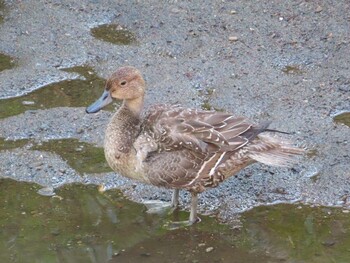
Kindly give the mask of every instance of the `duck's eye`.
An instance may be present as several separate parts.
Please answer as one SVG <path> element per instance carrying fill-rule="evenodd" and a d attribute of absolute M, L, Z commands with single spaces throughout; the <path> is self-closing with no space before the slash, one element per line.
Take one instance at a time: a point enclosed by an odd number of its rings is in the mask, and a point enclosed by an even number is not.
<path fill-rule="evenodd" d="M 123 86 L 126 85 L 127 82 L 125 81 L 123 81 L 119 84 Z"/>

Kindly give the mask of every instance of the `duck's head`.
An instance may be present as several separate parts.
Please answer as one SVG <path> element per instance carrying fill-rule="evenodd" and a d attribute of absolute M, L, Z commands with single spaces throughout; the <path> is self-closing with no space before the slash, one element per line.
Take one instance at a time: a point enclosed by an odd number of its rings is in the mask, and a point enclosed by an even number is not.
<path fill-rule="evenodd" d="M 109 104 L 115 99 L 130 101 L 137 100 L 143 100 L 145 89 L 145 82 L 139 70 L 133 67 L 129 66 L 125 66 L 120 68 L 112 74 L 106 82 L 105 89 L 101 97 L 95 102 L 85 109 L 87 113 L 96 113 L 104 107 Z"/>

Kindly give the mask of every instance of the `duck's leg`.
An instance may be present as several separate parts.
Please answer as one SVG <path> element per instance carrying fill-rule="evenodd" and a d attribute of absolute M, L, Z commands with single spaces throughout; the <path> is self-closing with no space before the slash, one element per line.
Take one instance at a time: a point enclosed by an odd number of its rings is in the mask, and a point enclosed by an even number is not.
<path fill-rule="evenodd" d="M 191 192 L 191 202 L 190 215 L 189 220 L 184 221 L 180 221 L 170 222 L 165 225 L 168 229 L 172 230 L 190 226 L 197 222 L 200 222 L 200 218 L 197 217 L 197 211 L 198 197 L 196 192 Z M 177 189 L 175 190 L 174 191 L 172 200 L 172 204 L 176 203 L 175 200 L 179 200 L 178 199 L 179 190 Z"/>
<path fill-rule="evenodd" d="M 192 224 L 196 223 L 199 220 L 197 216 L 197 212 L 198 198 L 198 194 L 195 192 L 191 192 L 191 203 L 190 214 L 189 223 Z"/>
<path fill-rule="evenodd" d="M 174 189 L 172 196 L 171 205 L 172 207 L 177 208 L 179 204 L 179 189 Z"/>

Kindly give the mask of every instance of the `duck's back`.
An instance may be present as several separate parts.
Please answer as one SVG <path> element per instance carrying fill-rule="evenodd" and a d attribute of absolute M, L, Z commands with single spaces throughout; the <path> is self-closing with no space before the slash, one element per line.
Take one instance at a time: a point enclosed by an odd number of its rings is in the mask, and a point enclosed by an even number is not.
<path fill-rule="evenodd" d="M 252 155 L 261 152 L 268 152 L 281 147 L 280 142 L 259 139 L 258 134 L 266 130 L 267 124 L 256 126 L 243 117 L 235 117 L 230 114 L 211 111 L 196 110 L 184 108 L 178 105 L 155 105 L 145 114 L 141 127 L 141 132 L 134 144 L 138 162 L 137 166 L 153 185 L 171 188 L 182 188 L 199 192 L 203 191 L 207 187 L 213 187 L 228 177 L 255 161 Z M 286 151 L 279 150 L 278 154 L 286 161 L 292 154 Z"/>

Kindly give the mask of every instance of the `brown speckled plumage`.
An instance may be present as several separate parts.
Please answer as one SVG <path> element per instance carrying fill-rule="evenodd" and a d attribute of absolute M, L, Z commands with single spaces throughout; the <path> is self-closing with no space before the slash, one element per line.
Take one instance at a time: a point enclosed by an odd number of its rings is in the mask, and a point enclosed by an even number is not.
<path fill-rule="evenodd" d="M 218 186 L 218 184 L 247 166 L 258 161 L 268 165 L 281 166 L 289 166 L 295 162 L 295 156 L 303 153 L 302 149 L 293 146 L 289 143 L 265 133 L 269 124 L 255 125 L 243 117 L 238 117 L 225 113 L 184 108 L 178 105 L 153 105 L 147 113 L 142 113 L 145 85 L 144 81 L 139 71 L 132 67 L 124 67 L 117 70 L 107 82 L 104 94 L 96 103 L 87 108 L 88 113 L 97 111 L 113 98 L 122 99 L 124 103 L 113 117 L 106 130 L 105 143 L 105 153 L 107 161 L 113 170 L 122 175 L 143 182 L 166 188 L 190 190 L 192 197 L 190 223 L 196 222 L 197 218 L 196 214 L 197 194 L 209 188 Z M 173 200 L 174 205 L 178 201 Z"/>

